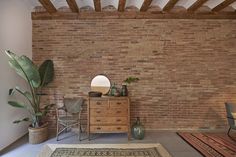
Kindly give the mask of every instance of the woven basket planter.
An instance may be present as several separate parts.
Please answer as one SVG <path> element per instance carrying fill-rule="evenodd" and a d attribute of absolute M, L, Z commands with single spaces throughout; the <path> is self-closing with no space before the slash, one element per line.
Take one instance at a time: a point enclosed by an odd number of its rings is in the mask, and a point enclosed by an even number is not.
<path fill-rule="evenodd" d="M 38 128 L 34 128 L 30 127 L 28 128 L 29 134 L 29 143 L 32 144 L 38 144 L 43 142 L 47 140 L 48 138 L 48 123 L 45 123 L 45 124 Z"/>

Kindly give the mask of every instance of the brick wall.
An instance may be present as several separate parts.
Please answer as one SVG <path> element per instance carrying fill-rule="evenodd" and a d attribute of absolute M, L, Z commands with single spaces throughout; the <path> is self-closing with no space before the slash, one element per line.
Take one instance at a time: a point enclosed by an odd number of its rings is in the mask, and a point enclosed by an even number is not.
<path fill-rule="evenodd" d="M 180 20 L 170 19 L 166 20 L 150 19 L 92 19 L 88 20 L 33 20 L 33 58 L 36 63 L 40 63 L 46 59 L 53 59 L 55 66 L 55 72 L 56 76 L 54 82 L 47 87 L 46 92 L 50 94 L 48 97 L 44 98 L 44 102 L 56 102 L 61 105 L 62 95 L 66 94 L 70 97 L 84 95 L 90 90 L 90 81 L 97 74 L 103 73 L 107 75 L 111 81 L 120 85 L 125 78 L 129 76 L 135 76 L 140 78 L 139 82 L 129 86 L 131 101 L 131 116 L 133 122 L 135 117 L 140 116 L 142 121 L 147 129 L 175 129 L 224 128 L 226 125 L 224 102 L 229 101 L 236 102 L 236 20 Z M 55 128 L 55 113 L 53 110 L 48 118 L 51 123 L 51 128 Z M 86 119 L 86 110 L 83 117 Z"/>

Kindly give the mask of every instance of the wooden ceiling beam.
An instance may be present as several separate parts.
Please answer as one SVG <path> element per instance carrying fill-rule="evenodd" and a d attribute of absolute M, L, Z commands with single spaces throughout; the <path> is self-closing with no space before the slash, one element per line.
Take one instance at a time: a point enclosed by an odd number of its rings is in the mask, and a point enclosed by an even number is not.
<path fill-rule="evenodd" d="M 213 12 L 217 12 L 222 10 L 231 4 L 236 1 L 236 0 L 224 0 L 224 1 L 212 9 Z"/>
<path fill-rule="evenodd" d="M 149 7 L 152 2 L 152 0 L 144 0 L 144 1 L 140 9 L 141 12 L 143 12 L 147 11 Z"/>
<path fill-rule="evenodd" d="M 96 12 L 101 12 L 101 1 L 99 0 L 93 0 L 94 2 L 94 7 Z"/>
<path fill-rule="evenodd" d="M 164 6 L 163 11 L 167 11 L 166 12 L 171 10 L 179 0 L 169 0 L 167 4 Z"/>
<path fill-rule="evenodd" d="M 39 0 L 39 1 L 46 10 L 48 13 L 53 13 L 57 12 L 57 10 L 54 6 L 50 0 Z"/>
<path fill-rule="evenodd" d="M 68 12 L 59 12 L 52 14 L 47 13 L 49 12 L 32 12 L 32 19 L 35 20 L 43 20 L 64 19 L 113 19 L 236 19 L 236 15 L 235 12 L 225 13 L 216 14 L 210 13 L 203 14 L 183 13 L 162 13 L 142 12 L 82 12 L 78 13 Z"/>
<path fill-rule="evenodd" d="M 208 1 L 209 0 L 198 0 L 190 6 L 187 10 L 187 11 L 192 12 L 196 11 L 197 9 L 201 7 L 204 3 Z"/>
<path fill-rule="evenodd" d="M 79 12 L 79 8 L 75 0 L 66 0 L 72 12 Z"/>
<path fill-rule="evenodd" d="M 118 11 L 123 12 L 125 9 L 126 0 L 119 0 Z"/>

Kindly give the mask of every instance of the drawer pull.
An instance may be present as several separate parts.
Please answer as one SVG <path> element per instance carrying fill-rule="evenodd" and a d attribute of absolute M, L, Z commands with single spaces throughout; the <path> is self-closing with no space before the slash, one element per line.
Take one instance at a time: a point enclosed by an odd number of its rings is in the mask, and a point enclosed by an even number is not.
<path fill-rule="evenodd" d="M 96 113 L 101 113 L 101 111 L 97 111 Z"/>
<path fill-rule="evenodd" d="M 95 103 L 98 105 L 101 105 L 101 103 L 99 102 Z"/>
<path fill-rule="evenodd" d="M 98 127 L 95 129 L 100 130 L 101 130 L 101 127 Z"/>
<path fill-rule="evenodd" d="M 117 102 L 117 105 L 120 105 L 121 103 L 122 102 Z"/>
<path fill-rule="evenodd" d="M 117 127 L 117 130 L 121 130 L 121 127 Z"/>
<path fill-rule="evenodd" d="M 116 113 L 121 113 L 121 111 L 116 111 Z"/>
<path fill-rule="evenodd" d="M 120 119 L 115 120 L 118 122 L 119 122 L 122 120 Z"/>
<path fill-rule="evenodd" d="M 95 121 L 100 122 L 102 120 L 97 120 Z"/>

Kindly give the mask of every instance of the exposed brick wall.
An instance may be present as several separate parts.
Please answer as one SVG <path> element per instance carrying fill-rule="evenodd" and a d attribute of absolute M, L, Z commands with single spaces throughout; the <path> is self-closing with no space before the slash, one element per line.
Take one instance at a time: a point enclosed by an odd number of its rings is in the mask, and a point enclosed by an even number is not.
<path fill-rule="evenodd" d="M 131 101 L 131 110 L 132 122 L 136 116 L 140 116 L 142 121 L 147 129 L 185 129 L 214 128 L 224 128 L 226 125 L 224 102 L 229 101 L 236 102 L 236 20 L 180 20 L 170 19 L 166 20 L 150 19 L 92 19 L 88 20 L 33 20 L 33 58 L 36 63 L 40 63 L 46 59 L 53 59 L 55 66 L 55 72 L 56 76 L 54 82 L 47 88 L 47 92 L 51 94 L 50 99 L 61 99 L 62 95 L 78 96 L 82 94 L 86 94 L 90 89 L 90 81 L 96 74 L 105 73 L 114 83 L 121 84 L 122 80 L 129 76 L 136 76 L 140 78 L 139 82 L 129 86 Z M 55 112 L 52 112 L 48 120 L 55 123 Z M 62 102 L 58 100 L 56 102 Z"/>

